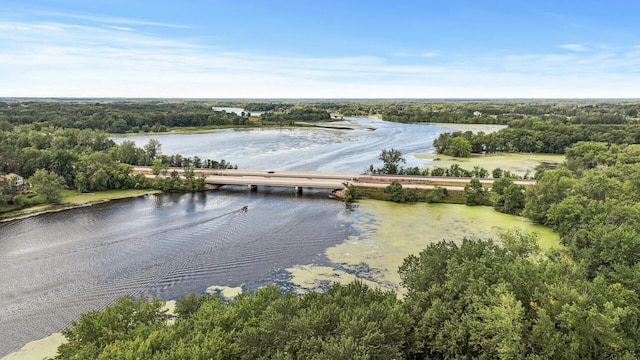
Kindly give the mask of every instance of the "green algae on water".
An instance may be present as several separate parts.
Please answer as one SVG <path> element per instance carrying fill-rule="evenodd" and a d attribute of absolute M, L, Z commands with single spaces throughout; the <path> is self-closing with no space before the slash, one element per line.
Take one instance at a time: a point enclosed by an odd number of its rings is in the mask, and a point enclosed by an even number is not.
<path fill-rule="evenodd" d="M 318 284 L 317 288 L 321 288 L 320 283 L 330 280 L 341 282 L 348 279 L 358 278 L 382 288 L 396 290 L 401 297 L 404 293 L 397 270 L 408 255 L 417 254 L 430 244 L 444 240 L 449 240 L 459 243 L 465 238 L 498 240 L 501 233 L 515 229 L 535 233 L 538 237 L 541 248 L 546 249 L 559 246 L 559 236 L 549 228 L 535 224 L 522 217 L 499 213 L 490 207 L 447 204 L 400 204 L 384 201 L 366 200 L 359 202 L 355 211 L 355 227 L 360 230 L 360 235 L 352 237 L 343 243 L 325 250 L 327 257 L 334 265 L 333 269 L 311 265 L 301 266 L 290 270 L 293 283 L 302 289 L 309 290 L 317 289 L 310 284 Z"/>

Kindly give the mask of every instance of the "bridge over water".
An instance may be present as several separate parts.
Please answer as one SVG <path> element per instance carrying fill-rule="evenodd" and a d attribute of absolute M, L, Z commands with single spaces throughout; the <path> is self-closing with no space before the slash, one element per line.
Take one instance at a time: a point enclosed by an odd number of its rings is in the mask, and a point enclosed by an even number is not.
<path fill-rule="evenodd" d="M 216 170 L 211 174 L 205 174 L 205 180 L 208 184 L 219 185 L 247 185 L 250 189 L 254 189 L 258 186 L 271 186 L 294 187 L 297 192 L 301 192 L 303 188 L 314 188 L 335 190 L 345 188 L 347 184 L 355 182 L 360 175 L 356 173 L 313 172 L 287 171 L 248 170 Z"/>
<path fill-rule="evenodd" d="M 454 191 L 463 191 L 464 187 L 472 179 L 468 178 L 379 175 L 366 175 L 355 173 L 287 171 L 245 170 L 231 169 L 225 170 L 203 169 L 195 169 L 196 176 L 204 176 L 207 184 L 220 186 L 227 185 L 243 185 L 254 191 L 259 186 L 294 187 L 298 193 L 304 188 L 312 188 L 336 190 L 345 188 L 350 184 L 357 186 L 381 188 L 388 186 L 391 182 L 396 181 L 406 188 L 433 189 L 436 185 Z M 528 186 L 537 184 L 535 180 L 514 179 L 515 184 Z M 149 177 L 154 177 L 151 173 L 151 167 L 135 167 L 133 171 L 145 173 Z M 495 179 L 480 179 L 481 183 L 491 185 Z M 169 168 L 169 172 L 175 171 L 182 173 L 184 168 Z"/>

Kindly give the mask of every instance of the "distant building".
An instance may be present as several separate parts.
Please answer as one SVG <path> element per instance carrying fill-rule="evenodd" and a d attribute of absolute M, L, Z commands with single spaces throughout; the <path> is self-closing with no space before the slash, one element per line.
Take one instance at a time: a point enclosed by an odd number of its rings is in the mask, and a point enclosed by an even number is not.
<path fill-rule="evenodd" d="M 2 175 L 2 178 L 6 181 L 11 185 L 16 187 L 20 190 L 28 189 L 29 185 L 24 183 L 24 178 L 21 176 L 14 173 L 8 173 L 10 174 Z"/>
<path fill-rule="evenodd" d="M 473 114 L 473 116 L 480 116 L 483 114 L 479 111 L 474 111 Z"/>
<path fill-rule="evenodd" d="M 4 179 L 11 182 L 13 184 L 11 185 L 19 186 L 24 184 L 24 178 L 18 175 L 13 173 L 8 173 L 10 174 L 3 175 Z"/>

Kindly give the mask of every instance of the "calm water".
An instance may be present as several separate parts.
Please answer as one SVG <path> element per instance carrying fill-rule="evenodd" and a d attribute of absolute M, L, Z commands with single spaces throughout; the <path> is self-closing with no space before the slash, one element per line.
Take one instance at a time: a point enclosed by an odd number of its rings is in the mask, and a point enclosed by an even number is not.
<path fill-rule="evenodd" d="M 297 197 L 292 189 L 261 188 L 257 193 L 248 193 L 244 187 L 232 187 L 220 191 L 195 194 L 165 194 L 118 201 L 0 224 L 0 357 L 28 342 L 61 330 L 82 312 L 103 307 L 120 295 L 149 296 L 171 299 L 190 292 L 202 293 L 210 284 L 254 289 L 267 282 L 276 282 L 285 287 L 292 287 L 286 269 L 298 264 L 329 264 L 324 251 L 354 235 L 359 214 L 346 209 L 343 203 L 327 199 L 327 191 L 308 191 Z M 155 136 L 162 144 L 162 153 L 227 160 L 238 164 L 240 168 L 328 171 L 362 171 L 370 164 L 379 165 L 377 158 L 381 149 L 394 147 L 407 156 L 407 166 L 423 166 L 422 162 L 409 154 L 429 152 L 434 138 L 445 129 L 430 125 L 410 125 L 389 123 L 373 119 L 348 119 L 348 123 L 357 129 L 344 131 L 315 129 L 252 130 L 227 130 L 203 134 L 174 134 Z M 150 136 L 125 137 L 143 146 Z M 237 211 L 246 204 L 249 212 Z"/>
<path fill-rule="evenodd" d="M 217 160 L 224 159 L 238 165 L 241 169 L 259 169 L 361 172 L 371 164 L 378 167 L 383 164 L 377 159 L 382 149 L 394 148 L 402 152 L 407 161 L 406 166 L 423 166 L 425 160 L 415 158 L 412 154 L 431 153 L 433 140 L 442 132 L 450 131 L 439 126 L 424 124 L 401 124 L 366 118 L 351 118 L 341 122 L 335 122 L 330 124 L 352 126 L 355 130 L 331 130 L 315 128 L 227 130 L 201 134 L 173 134 L 146 136 L 131 136 L 113 139 L 117 142 L 132 140 L 139 146 L 146 144 L 150 138 L 157 138 L 162 144 L 162 154 L 180 154 L 184 156 L 195 156 Z"/>

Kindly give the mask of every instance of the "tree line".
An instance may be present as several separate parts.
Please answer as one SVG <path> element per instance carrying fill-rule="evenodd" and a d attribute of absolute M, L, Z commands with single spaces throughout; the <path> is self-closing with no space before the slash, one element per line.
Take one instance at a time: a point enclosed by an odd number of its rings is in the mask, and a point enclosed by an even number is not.
<path fill-rule="evenodd" d="M 514 183 L 513 179 L 523 178 L 527 179 L 531 175 L 527 172 L 524 176 L 518 176 L 507 170 L 496 168 L 490 172 L 484 168 L 476 166 L 471 170 L 464 169 L 457 164 L 452 164 L 449 168 L 421 169 L 415 167 L 405 168 L 401 165 L 407 162 L 399 151 L 393 148 L 382 150 L 378 158 L 383 162 L 383 166 L 378 168 L 370 165 L 366 172 L 373 174 L 418 176 L 429 176 L 436 177 L 440 176 L 473 178 L 465 186 L 460 200 L 467 205 L 490 205 L 500 212 L 519 216 L 524 208 L 526 195 L 525 187 Z M 402 183 L 394 181 L 384 189 L 384 199 L 390 201 L 401 203 L 431 202 L 456 202 L 449 197 L 450 193 L 445 187 L 437 186 L 432 189 L 403 188 Z M 349 184 L 345 192 L 345 201 L 352 202 L 364 197 L 367 192 L 370 196 L 372 190 L 363 190 Z M 479 180 L 491 176 L 494 180 L 491 189 L 486 189 Z"/>
<path fill-rule="evenodd" d="M 293 125 L 299 121 L 307 122 L 322 121 L 328 121 L 332 119 L 330 115 L 326 110 L 311 108 L 291 108 L 281 112 L 269 111 L 261 114 L 261 121 L 263 124 L 268 123 L 276 123 L 279 125 Z"/>
<path fill-rule="evenodd" d="M 552 117 L 564 123 L 581 124 L 627 124 L 638 123 L 638 114 L 640 110 L 640 103 L 632 100 L 476 100 L 433 100 L 427 99 L 403 100 L 389 99 L 355 100 L 342 99 L 338 100 L 283 100 L 263 102 L 247 101 L 218 101 L 216 106 L 228 106 L 241 107 L 251 111 L 269 111 L 284 112 L 294 106 L 309 107 L 347 116 L 377 116 L 389 121 L 408 123 L 462 123 L 485 124 L 507 124 L 514 120 L 525 119 L 533 117 Z"/>
<path fill-rule="evenodd" d="M 574 130 L 588 131 L 586 125 L 633 125 L 639 123 L 638 114 L 640 104 L 632 101 L 596 100 L 589 101 L 551 100 L 499 100 L 489 101 L 467 100 L 302 100 L 257 102 L 253 101 L 183 100 L 17 100 L 0 101 L 0 129 L 22 124 L 37 124 L 57 127 L 102 130 L 113 133 L 136 132 L 162 132 L 172 128 L 207 126 L 262 126 L 271 124 L 290 125 L 297 121 L 322 121 L 330 119 L 330 113 L 348 116 L 375 116 L 390 121 L 410 123 L 467 123 L 516 125 L 518 121 L 547 120 L 560 124 L 571 125 L 568 135 Z M 248 112 L 243 115 L 211 110 L 215 107 L 242 107 Z M 248 114 L 253 111 L 261 111 L 264 123 L 251 120 Z M 595 138 L 583 135 L 580 140 L 609 141 Z M 602 128 L 596 128 L 590 132 L 597 133 Z M 549 149 L 536 151 L 553 152 Z"/>
<path fill-rule="evenodd" d="M 169 101 L 153 100 L 109 101 L 25 101 L 0 103 L 0 129 L 9 130 L 12 126 L 30 124 L 42 127 L 68 128 L 101 130 L 111 133 L 164 132 L 170 129 L 186 127 L 210 127 L 255 126 L 267 125 L 271 123 L 279 125 L 291 125 L 297 121 L 319 121 L 330 120 L 330 115 L 326 110 L 307 106 L 295 106 L 291 104 L 270 105 L 248 104 L 247 112 L 239 115 L 232 112 L 212 110 L 212 102 L 198 101 Z M 254 109 L 262 109 L 261 122 L 250 120 L 250 111 L 258 111 Z"/>
<path fill-rule="evenodd" d="M 88 129 L 101 130 L 112 133 L 139 132 L 164 132 L 171 128 L 179 127 L 222 126 L 240 126 L 249 124 L 248 117 L 222 111 L 214 111 L 207 102 L 181 101 L 140 100 L 142 101 L 27 101 L 8 104 L 0 108 L 0 129 L 12 125 L 35 124 L 41 127 Z"/>
<path fill-rule="evenodd" d="M 473 133 L 469 131 L 465 132 L 458 131 L 440 134 L 438 138 L 434 140 L 433 145 L 437 153 L 458 157 L 468 157 L 472 154 L 508 152 L 542 153 L 563 154 L 566 148 L 576 143 L 584 141 L 591 142 L 602 142 L 614 144 L 635 144 L 640 143 L 640 124 L 620 125 L 591 125 L 555 124 L 540 120 L 533 120 L 525 122 L 513 122 L 506 128 L 494 133 L 487 134 L 483 132 Z"/>
<path fill-rule="evenodd" d="M 28 179 L 35 186 L 27 192 L 16 188 L 8 181 L 0 181 L 0 205 L 13 204 L 20 208 L 47 202 L 56 202 L 60 200 L 60 192 L 63 188 L 74 189 L 80 192 L 87 192 L 120 189 L 133 189 L 154 188 L 169 191 L 200 190 L 204 189 L 204 179 L 196 179 L 189 176 L 198 168 L 228 169 L 236 166 L 226 161 L 185 157 L 179 154 L 165 155 L 161 153 L 161 143 L 154 138 L 142 147 L 138 147 L 131 141 L 123 141 L 120 145 L 113 142 L 105 132 L 99 130 L 49 127 L 40 128 L 34 124 L 16 126 L 8 130 L 0 131 L 0 173 L 14 173 Z M 133 165 L 152 166 L 165 175 L 149 180 L 142 174 L 133 174 Z M 168 167 L 182 167 L 189 170 L 181 176 L 176 172 L 167 173 Z"/>

